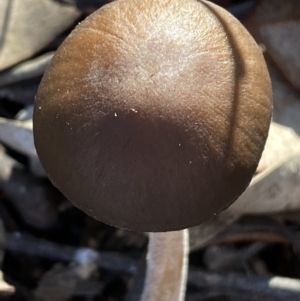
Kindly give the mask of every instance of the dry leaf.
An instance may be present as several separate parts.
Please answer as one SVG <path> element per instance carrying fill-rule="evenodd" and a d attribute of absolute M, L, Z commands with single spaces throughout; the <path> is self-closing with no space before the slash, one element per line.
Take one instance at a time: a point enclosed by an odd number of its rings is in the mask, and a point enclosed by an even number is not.
<path fill-rule="evenodd" d="M 65 30 L 77 20 L 81 13 L 71 5 L 63 5 L 55 1 L 43 0 L 0 0 L 0 71 L 12 66 L 32 56 L 47 45 L 57 36 Z"/>

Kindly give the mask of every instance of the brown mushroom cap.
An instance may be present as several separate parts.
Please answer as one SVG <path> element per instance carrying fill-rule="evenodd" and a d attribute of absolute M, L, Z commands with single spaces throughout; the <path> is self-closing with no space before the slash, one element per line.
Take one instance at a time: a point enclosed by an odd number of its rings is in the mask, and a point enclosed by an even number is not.
<path fill-rule="evenodd" d="M 257 45 L 240 23 L 226 11 L 211 3 L 192 0 L 119 0 L 103 7 L 90 16 L 76 28 L 60 47 L 45 74 L 36 97 L 34 117 L 34 131 L 36 148 L 42 164 L 53 182 L 69 200 L 92 217 L 109 224 L 140 231 L 161 231 L 176 230 L 197 225 L 208 219 L 228 206 L 244 191 L 257 167 L 267 136 L 271 115 L 271 86 L 264 59 Z"/>

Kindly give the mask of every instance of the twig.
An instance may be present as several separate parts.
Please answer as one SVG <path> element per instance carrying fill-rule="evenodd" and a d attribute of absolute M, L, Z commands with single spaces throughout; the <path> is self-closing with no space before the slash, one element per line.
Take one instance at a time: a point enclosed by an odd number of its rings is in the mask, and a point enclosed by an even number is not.
<path fill-rule="evenodd" d="M 236 242 L 255 241 L 261 241 L 286 244 L 292 244 L 300 252 L 300 245 L 299 236 L 293 231 L 289 228 L 283 225 L 275 220 L 268 217 L 249 216 L 249 217 L 240 219 L 240 221 L 233 224 L 223 231 L 217 235 L 215 239 L 211 241 L 211 244 L 230 243 Z"/>
<path fill-rule="evenodd" d="M 7 234 L 6 251 L 29 256 L 49 259 L 55 261 L 63 261 L 67 262 L 78 261 L 82 252 L 91 252 L 99 256 L 97 263 L 98 267 L 104 269 L 114 272 L 123 273 L 128 273 L 132 274 L 136 272 L 137 262 L 132 258 L 113 252 L 103 252 L 99 253 L 91 248 L 77 248 L 69 246 L 57 244 L 43 239 L 35 238 L 35 237 L 20 233 Z"/>
<path fill-rule="evenodd" d="M 198 270 L 192 269 L 189 273 L 189 283 L 201 289 L 205 289 L 209 288 L 213 291 L 214 289 L 223 290 L 223 296 L 231 290 L 237 290 L 241 291 L 248 296 L 256 296 L 261 298 L 260 301 L 263 297 L 273 301 L 300 301 L 300 280 L 281 277 L 275 277 L 269 278 L 253 276 L 246 276 L 239 274 L 232 273 L 223 275 L 215 273 L 208 273 Z"/>

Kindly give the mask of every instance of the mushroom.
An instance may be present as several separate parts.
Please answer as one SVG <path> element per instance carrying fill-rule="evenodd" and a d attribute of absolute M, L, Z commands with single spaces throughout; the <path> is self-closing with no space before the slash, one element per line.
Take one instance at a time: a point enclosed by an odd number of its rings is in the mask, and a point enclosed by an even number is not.
<path fill-rule="evenodd" d="M 183 272 L 173 279 L 168 267 L 160 269 L 148 267 L 146 284 L 153 283 L 153 273 L 164 273 L 166 281 L 160 281 L 158 285 L 171 281 L 178 281 L 172 286 L 182 288 L 164 297 L 154 297 L 144 291 L 143 300 L 183 300 L 187 247 L 187 228 L 208 220 L 230 205 L 247 187 L 257 167 L 268 133 L 272 110 L 270 81 L 265 63 L 259 47 L 239 22 L 225 10 L 207 1 L 182 0 L 118 0 L 104 6 L 78 25 L 57 51 L 45 73 L 36 96 L 34 115 L 34 136 L 37 153 L 51 181 L 71 201 L 79 208 L 96 219 L 111 225 L 138 231 L 156 232 L 177 231 L 150 234 L 149 264 L 161 253 L 164 259 L 177 252 L 177 261 Z M 179 246 L 170 236 L 177 237 L 181 239 Z M 162 251 L 161 245 L 169 246 Z M 174 250 L 179 247 L 183 252 Z"/>

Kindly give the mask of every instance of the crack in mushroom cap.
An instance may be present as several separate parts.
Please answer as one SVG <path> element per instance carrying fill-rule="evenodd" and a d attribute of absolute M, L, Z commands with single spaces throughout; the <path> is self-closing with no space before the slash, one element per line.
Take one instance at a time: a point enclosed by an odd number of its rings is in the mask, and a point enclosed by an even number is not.
<path fill-rule="evenodd" d="M 177 230 L 197 225 L 209 219 L 232 203 L 247 187 L 260 159 L 268 132 L 271 115 L 271 84 L 263 57 L 257 45 L 240 23 L 225 10 L 209 2 L 190 0 L 118 0 L 101 8 L 76 27 L 60 47 L 46 71 L 36 97 L 34 116 L 34 136 L 38 155 L 49 177 L 68 199 L 92 217 L 109 224 L 135 230 L 152 232 Z"/>

